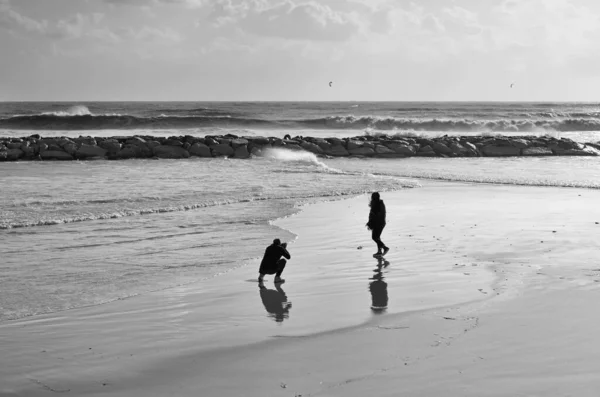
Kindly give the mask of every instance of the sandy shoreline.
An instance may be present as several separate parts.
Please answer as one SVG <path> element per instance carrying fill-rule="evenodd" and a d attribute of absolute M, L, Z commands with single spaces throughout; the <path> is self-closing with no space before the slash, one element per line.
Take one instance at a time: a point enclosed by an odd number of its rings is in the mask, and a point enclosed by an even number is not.
<path fill-rule="evenodd" d="M 422 188 L 382 194 L 388 208 L 388 225 L 382 237 L 392 249 L 381 266 L 372 256 L 374 246 L 364 225 L 368 212 L 366 196 L 306 206 L 300 214 L 275 222 L 300 236 L 290 247 L 292 255 L 282 288 L 290 305 L 287 311 L 276 309 L 281 294 L 268 279 L 262 294 L 254 279 L 257 270 L 252 264 L 209 281 L 100 306 L 0 324 L 2 355 L 0 395 L 37 396 L 61 391 L 73 395 L 157 396 L 278 395 L 399 395 L 514 395 L 520 393 L 554 395 L 576 381 L 583 396 L 600 382 L 593 375 L 595 346 L 588 345 L 598 321 L 587 315 L 600 289 L 600 261 L 598 191 L 577 189 L 429 183 Z M 374 302 L 387 300 L 387 314 L 377 315 L 370 309 Z M 539 368 L 550 359 L 553 367 Z M 576 311 L 568 300 L 578 302 Z M 564 319 L 556 328 L 556 317 Z"/>

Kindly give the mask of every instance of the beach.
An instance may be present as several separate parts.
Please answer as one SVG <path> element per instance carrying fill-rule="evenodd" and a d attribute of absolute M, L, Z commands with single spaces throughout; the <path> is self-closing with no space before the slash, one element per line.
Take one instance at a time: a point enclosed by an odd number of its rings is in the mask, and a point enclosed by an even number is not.
<path fill-rule="evenodd" d="M 600 293 L 600 81 L 595 65 L 599 65 L 600 2 L 577 0 L 544 1 L 246 0 L 0 0 L 0 312 L 0 397 L 435 397 L 595 397 L 600 395 L 600 321 L 595 312 Z"/>
<path fill-rule="evenodd" d="M 288 247 L 292 256 L 279 291 L 268 276 L 262 290 L 256 281 L 258 260 L 211 279 L 98 305 L 0 323 L 2 357 L 0 395 L 41 396 L 60 392 L 72 395 L 156 396 L 279 395 L 283 396 L 438 395 L 592 395 L 597 386 L 594 337 L 597 320 L 591 315 L 600 279 L 599 216 L 595 207 L 600 195 L 597 190 L 551 187 L 528 187 L 422 181 L 422 187 L 381 194 L 388 208 L 388 224 L 381 238 L 392 248 L 383 262 L 372 257 L 375 248 L 364 225 L 368 212 L 367 195 L 306 205 L 296 214 L 274 221 L 274 225 L 298 236 Z"/>

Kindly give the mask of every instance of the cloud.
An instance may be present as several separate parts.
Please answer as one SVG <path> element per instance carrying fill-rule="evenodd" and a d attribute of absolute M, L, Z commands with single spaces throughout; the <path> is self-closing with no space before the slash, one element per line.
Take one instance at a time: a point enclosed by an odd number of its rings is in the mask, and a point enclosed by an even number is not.
<path fill-rule="evenodd" d="M 497 29 L 496 34 L 499 43 L 506 45 L 520 45 L 532 47 L 553 47 L 560 50 L 579 49 L 583 47 L 591 49 L 595 48 L 597 40 L 595 36 L 599 33 L 600 19 L 594 11 L 582 3 L 569 0 L 529 0 L 524 2 L 512 0 L 504 0 L 495 9 L 499 17 L 499 27 L 504 29 Z"/>
<path fill-rule="evenodd" d="M 55 24 L 47 29 L 46 35 L 52 38 L 59 39 L 79 39 L 84 37 L 88 37 L 112 41 L 119 41 L 120 39 L 118 35 L 114 33 L 106 27 L 100 26 L 100 24 L 104 17 L 103 14 L 97 13 L 86 15 L 78 13 L 67 18 L 60 20 Z"/>
<path fill-rule="evenodd" d="M 10 30 L 16 29 L 17 30 L 23 30 L 29 32 L 43 34 L 47 29 L 47 21 L 38 21 L 23 15 L 12 9 L 9 0 L 0 0 L 0 27 Z"/>
<path fill-rule="evenodd" d="M 11 3 L 7 0 L 0 0 L 0 26 L 11 31 L 60 40 L 73 39 L 78 39 L 84 37 L 90 37 L 98 39 L 113 41 L 118 41 L 119 37 L 107 28 L 99 25 L 105 16 L 99 13 L 95 13 L 86 15 L 79 13 L 53 23 L 51 23 L 46 20 L 38 20 L 25 16 L 11 8 Z"/>
<path fill-rule="evenodd" d="M 148 7 L 160 5 L 180 5 L 192 8 L 196 8 L 204 6 L 206 2 L 205 0 L 103 0 L 104 2 L 112 5 L 121 6 L 131 6 Z"/>
<path fill-rule="evenodd" d="M 211 11 L 207 19 L 215 27 L 223 27 L 229 25 L 233 25 L 247 32 L 258 36 L 273 37 L 294 40 L 308 40 L 341 41 L 347 40 L 360 31 L 360 25 L 355 15 L 347 12 L 337 11 L 328 6 L 314 1 L 300 2 L 289 0 L 270 1 L 266 0 L 217 0 L 204 3 Z"/>
<path fill-rule="evenodd" d="M 161 41 L 165 41 L 178 42 L 182 41 L 181 35 L 172 29 L 168 28 L 162 29 L 148 26 L 144 26 L 138 30 L 129 29 L 127 32 L 127 37 L 137 40 L 150 42 Z"/>

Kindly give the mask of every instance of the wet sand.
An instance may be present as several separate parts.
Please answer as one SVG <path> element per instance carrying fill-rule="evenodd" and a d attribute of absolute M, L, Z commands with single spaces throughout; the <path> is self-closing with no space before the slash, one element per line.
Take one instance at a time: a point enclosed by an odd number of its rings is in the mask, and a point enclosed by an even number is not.
<path fill-rule="evenodd" d="M 600 291 L 600 213 L 597 209 L 600 193 L 593 190 L 482 185 L 427 183 L 423 187 L 382 194 L 388 209 L 388 224 L 381 238 L 392 248 L 383 262 L 371 257 L 376 248 L 364 226 L 368 213 L 368 196 L 310 205 L 298 214 L 274 223 L 299 235 L 289 247 L 292 257 L 283 276 L 288 281 L 277 288 L 269 277 L 262 287 L 255 281 L 257 262 L 210 280 L 107 304 L 0 324 L 2 352 L 0 395 L 39 396 L 62 392 L 72 395 L 157 396 L 279 395 L 283 396 L 424 395 L 507 395 L 524 394 L 563 395 L 568 391 L 580 396 L 598 389 L 596 348 L 592 341 L 598 325 L 592 307 Z"/>

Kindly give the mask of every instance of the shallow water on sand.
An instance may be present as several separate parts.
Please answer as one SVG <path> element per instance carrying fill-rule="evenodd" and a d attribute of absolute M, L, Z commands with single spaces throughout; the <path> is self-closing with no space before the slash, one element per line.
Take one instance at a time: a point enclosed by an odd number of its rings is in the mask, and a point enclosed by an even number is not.
<path fill-rule="evenodd" d="M 272 153 L 270 157 L 247 160 L 210 159 L 73 162 L 29 162 L 3 163 L 0 167 L 0 248 L 2 277 L 0 281 L 0 321 L 100 303 L 209 278 L 254 261 L 273 238 L 294 239 L 292 234 L 271 225 L 271 221 L 294 212 L 299 204 L 322 198 L 333 198 L 373 191 L 387 191 L 420 185 L 414 178 L 428 178 L 454 181 L 600 188 L 600 160 L 592 157 L 433 159 L 318 159 L 312 154 L 280 150 Z"/>
<path fill-rule="evenodd" d="M 417 184 L 398 178 L 381 179 L 364 173 L 343 173 L 332 169 L 308 153 L 299 155 L 294 153 L 247 161 L 220 159 L 193 159 L 189 161 L 152 160 L 51 163 L 22 162 L 2 164 L 0 168 L 0 237 L 1 241 L 0 320 L 12 319 L 30 315 L 101 303 L 145 292 L 188 283 L 217 275 L 243 265 L 262 254 L 265 246 L 275 237 L 290 241 L 294 235 L 270 225 L 270 221 L 294 212 L 297 204 L 321 197 L 340 197 L 381 188 L 392 189 Z"/>

